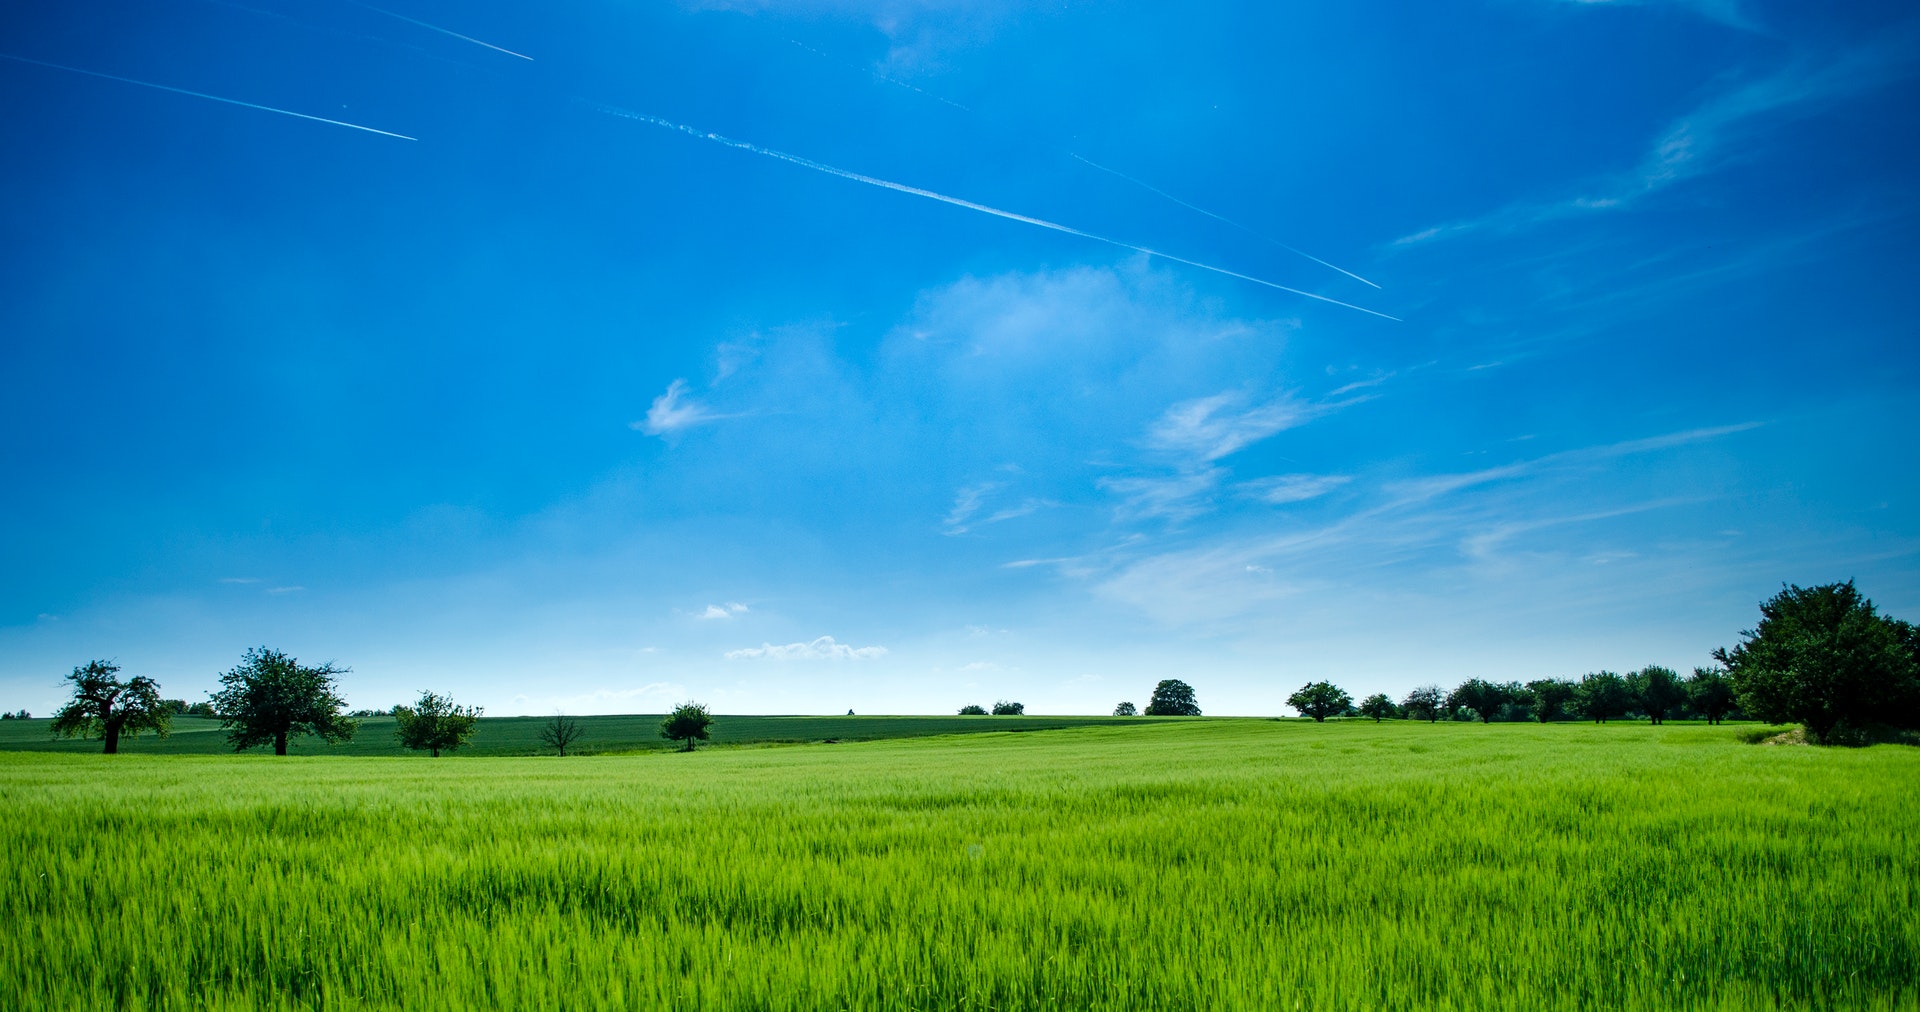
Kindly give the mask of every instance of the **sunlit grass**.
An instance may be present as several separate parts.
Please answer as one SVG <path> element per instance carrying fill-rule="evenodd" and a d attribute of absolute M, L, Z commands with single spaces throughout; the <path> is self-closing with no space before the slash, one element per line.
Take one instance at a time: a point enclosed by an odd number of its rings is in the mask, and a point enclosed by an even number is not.
<path fill-rule="evenodd" d="M 558 759 L 1 755 L 0 1007 L 463 1008 L 1594 1008 L 1919 1007 L 1920 750 L 1776 748 L 1741 745 L 1732 729 L 1678 726 L 1339 724 L 1209 721 L 829 745 Z"/>

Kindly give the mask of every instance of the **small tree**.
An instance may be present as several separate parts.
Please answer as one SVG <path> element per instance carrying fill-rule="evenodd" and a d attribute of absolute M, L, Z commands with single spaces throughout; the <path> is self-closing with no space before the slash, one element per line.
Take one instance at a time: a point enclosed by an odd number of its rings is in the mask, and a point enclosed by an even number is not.
<path fill-rule="evenodd" d="M 1201 710 L 1198 706 L 1193 688 L 1182 680 L 1165 678 L 1156 684 L 1144 713 L 1151 716 L 1201 716 Z"/>
<path fill-rule="evenodd" d="M 1326 681 L 1306 684 L 1288 698 L 1287 705 L 1297 710 L 1301 715 L 1313 718 L 1317 722 L 1322 722 L 1329 716 L 1344 714 L 1351 704 L 1351 698 L 1346 692 Z"/>
<path fill-rule="evenodd" d="M 1113 711 L 1113 716 L 1120 717 L 1130 717 L 1138 715 L 1137 709 L 1134 703 L 1130 701 L 1124 701 L 1116 705 Z"/>
<path fill-rule="evenodd" d="M 315 734 L 331 744 L 351 739 L 359 724 L 341 715 L 346 703 L 338 694 L 335 678 L 350 669 L 337 668 L 330 662 L 314 667 L 303 666 L 283 652 L 261 647 L 247 650 L 240 665 L 221 676 L 222 690 L 211 695 L 211 702 L 227 730 L 228 741 L 236 751 L 271 743 L 277 756 L 286 756 L 290 738 Z"/>
<path fill-rule="evenodd" d="M 1835 732 L 1863 730 L 1874 723 L 1910 726 L 1920 722 L 1920 662 L 1916 658 L 1914 631 L 1910 624 L 1878 615 L 1872 603 L 1850 581 L 1807 588 L 1790 585 L 1760 605 L 1762 618 L 1756 629 L 1742 632 L 1743 642 L 1731 649 L 1714 650 L 1714 657 L 1724 666 L 1743 712 L 1769 722 L 1800 722 L 1815 741 L 1842 740 Z"/>
<path fill-rule="evenodd" d="M 557 749 L 559 756 L 564 757 L 568 746 L 579 738 L 583 732 L 576 720 L 557 712 L 542 726 L 539 737 L 543 744 Z"/>
<path fill-rule="evenodd" d="M 969 704 L 958 709 L 958 715 L 987 715 L 989 710 L 978 704 Z"/>
<path fill-rule="evenodd" d="M 142 730 L 151 730 L 163 738 L 169 733 L 172 713 L 160 697 L 157 683 L 147 676 L 135 676 L 123 683 L 115 677 L 120 668 L 109 661 L 94 660 L 76 668 L 66 677 L 73 685 L 70 701 L 56 713 L 50 731 L 58 737 L 98 737 L 104 740 L 104 754 L 117 754 L 121 736 L 136 737 Z"/>
<path fill-rule="evenodd" d="M 662 722 L 660 734 L 663 738 L 684 742 L 684 751 L 695 751 L 695 740 L 708 740 L 713 717 L 704 705 L 689 701 L 678 706 Z"/>
<path fill-rule="evenodd" d="M 1479 717 L 1483 723 L 1490 723 L 1492 717 L 1513 699 L 1512 687 L 1475 678 L 1463 683 L 1448 696 L 1445 705 L 1450 710 L 1465 708 Z"/>
<path fill-rule="evenodd" d="M 1696 667 L 1685 685 L 1690 706 L 1704 716 L 1710 724 L 1719 724 L 1735 707 L 1735 694 L 1725 673 L 1715 668 Z"/>
<path fill-rule="evenodd" d="M 1446 693 L 1439 685 L 1427 684 L 1416 688 L 1409 692 L 1402 705 L 1410 717 L 1426 719 L 1431 723 L 1436 721 L 1445 708 Z"/>
<path fill-rule="evenodd" d="M 1373 718 L 1378 723 L 1384 718 L 1399 716 L 1399 711 L 1390 697 L 1383 693 L 1376 693 L 1366 698 L 1359 706 L 1360 713 Z"/>
<path fill-rule="evenodd" d="M 1573 682 L 1562 679 L 1541 679 L 1527 682 L 1526 687 L 1531 696 L 1531 705 L 1534 716 L 1541 722 L 1549 722 L 1564 719 L 1569 715 L 1568 710 L 1575 700 L 1577 688 Z"/>
<path fill-rule="evenodd" d="M 1584 675 L 1576 691 L 1576 703 L 1585 716 L 1599 723 L 1603 723 L 1612 718 L 1624 716 L 1633 705 L 1633 695 L 1629 684 L 1619 675 L 1608 670 Z"/>
<path fill-rule="evenodd" d="M 427 750 L 432 757 L 438 757 L 442 750 L 452 751 L 465 744 L 483 711 L 479 706 L 457 706 L 450 697 L 424 690 L 415 704 L 394 706 L 392 714 L 396 721 L 396 736 L 402 746 L 416 751 Z"/>
<path fill-rule="evenodd" d="M 1024 703 L 1002 700 L 996 702 L 991 711 L 993 715 L 1024 715 Z"/>
<path fill-rule="evenodd" d="M 1683 705 L 1686 700 L 1686 690 L 1677 672 L 1659 665 L 1650 665 L 1627 677 L 1636 702 L 1654 725 L 1662 724 L 1669 712 Z"/>

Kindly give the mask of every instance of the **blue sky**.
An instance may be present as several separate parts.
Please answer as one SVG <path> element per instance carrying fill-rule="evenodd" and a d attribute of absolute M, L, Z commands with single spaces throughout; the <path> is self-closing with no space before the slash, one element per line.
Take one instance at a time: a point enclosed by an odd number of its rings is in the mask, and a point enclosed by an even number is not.
<path fill-rule="evenodd" d="M 1906 5 L 1503 0 L 1457 5 L 1006 4 L 988 0 L 360 5 L 347 0 L 62 0 L 0 11 L 0 257 L 0 705 L 49 711 L 68 668 L 101 656 L 196 700 L 254 644 L 342 664 L 354 706 L 390 705 L 431 687 L 499 713 L 655 711 L 692 697 L 725 712 L 935 712 L 1017 698 L 1033 712 L 1105 712 L 1170 676 L 1190 681 L 1207 713 L 1273 714 L 1308 679 L 1399 695 L 1415 684 L 1705 663 L 1781 584 L 1853 579 L 1888 612 L 1920 619 L 1916 195 L 1920 197 L 1920 22 Z M 827 172 L 768 152 L 1069 227 L 1075 235 Z"/>

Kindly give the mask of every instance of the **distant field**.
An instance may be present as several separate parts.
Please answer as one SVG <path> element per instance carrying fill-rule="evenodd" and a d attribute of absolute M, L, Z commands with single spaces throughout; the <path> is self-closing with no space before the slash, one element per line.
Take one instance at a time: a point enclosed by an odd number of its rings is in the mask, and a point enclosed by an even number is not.
<path fill-rule="evenodd" d="M 1203 719 L 854 743 L 554 759 L 0 754 L 0 1008 L 759 1009 L 1920 1009 L 1920 748 L 1825 749 L 1740 745 L 1736 729 L 1678 725 L 1327 723 Z"/>
<path fill-rule="evenodd" d="M 1006 716 L 721 716 L 712 727 L 712 742 L 727 744 L 818 742 L 829 740 L 844 742 L 992 731 L 1029 731 L 1104 724 L 1150 722 L 1160 718 Z M 568 749 L 581 755 L 678 748 L 658 736 L 663 714 L 577 716 L 583 736 Z M 525 756 L 551 753 L 537 737 L 548 717 L 505 717 L 480 719 L 470 744 L 456 755 Z M 170 754 L 231 754 L 219 721 L 176 717 L 170 736 L 162 740 L 149 734 L 120 743 L 123 753 Z M 413 754 L 396 744 L 394 719 L 387 717 L 361 718 L 361 727 L 352 740 L 332 747 L 312 736 L 293 740 L 291 754 L 372 756 Z M 0 750 L 100 752 L 99 740 L 51 738 L 50 719 L 0 721 Z M 270 754 L 270 745 L 253 750 Z"/>

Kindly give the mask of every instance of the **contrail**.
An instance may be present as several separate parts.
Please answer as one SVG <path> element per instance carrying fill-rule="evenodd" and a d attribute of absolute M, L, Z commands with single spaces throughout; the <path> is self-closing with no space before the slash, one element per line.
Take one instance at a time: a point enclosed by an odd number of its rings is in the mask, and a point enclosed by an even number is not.
<path fill-rule="evenodd" d="M 412 141 L 418 138 L 357 124 L 258 104 L 110 74 L 7 54 L 0 52 L 0 58 L 131 84 L 294 117 Z"/>
<path fill-rule="evenodd" d="M 865 175 L 687 126 L 664 119 L 600 103 L 580 100 L 602 112 L 654 125 L 727 146 L 787 162 L 827 174 L 972 210 L 1100 242 L 1150 256 L 1160 258 L 1398 322 L 1399 318 L 1360 306 L 1279 284 L 1256 277 L 1041 219 L 903 184 Z"/>
<path fill-rule="evenodd" d="M 350 4 L 430 30 L 509 55 L 531 61 L 532 57 L 444 28 L 356 0 L 345 0 Z"/>
<path fill-rule="evenodd" d="M 1282 242 L 1231 219 L 1181 199 L 1144 181 L 1093 161 L 1069 150 L 1072 157 L 1087 165 L 1148 190 L 1174 203 L 1206 216 L 1215 219 L 1297 255 L 1331 269 L 1377 289 L 1381 286 L 1359 275 Z"/>

